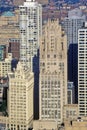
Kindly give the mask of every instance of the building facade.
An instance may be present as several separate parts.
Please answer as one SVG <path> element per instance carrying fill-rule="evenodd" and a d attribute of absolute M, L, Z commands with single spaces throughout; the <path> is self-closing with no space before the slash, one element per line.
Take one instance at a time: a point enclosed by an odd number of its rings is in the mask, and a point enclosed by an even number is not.
<path fill-rule="evenodd" d="M 20 60 L 25 67 L 25 65 L 26 63 L 28 67 L 31 68 L 32 71 L 32 68 L 33 58 L 36 54 L 37 56 L 37 51 L 39 48 L 39 38 L 41 35 L 42 15 L 42 10 L 41 5 L 36 2 L 33 0 L 26 0 L 26 3 L 25 1 L 23 6 L 19 6 L 20 14 L 20 20 L 19 18 L 20 22 Z"/>
<path fill-rule="evenodd" d="M 10 53 L 8 53 L 7 58 L 4 59 L 6 60 L 0 61 L 0 77 L 6 77 L 9 71 L 10 73 L 11 69 L 11 66 L 12 54 Z"/>
<path fill-rule="evenodd" d="M 65 124 L 65 125 L 64 129 L 60 129 L 63 130 L 86 130 L 87 128 L 87 119 L 79 119 L 81 120 L 77 119 L 79 120 L 67 121 Z"/>
<path fill-rule="evenodd" d="M 58 129 L 58 125 L 57 125 L 56 121 L 50 120 L 52 121 L 46 120 L 37 120 L 33 122 L 33 129 L 36 130 L 45 130 L 43 129 L 49 130 L 47 129 L 52 130 L 52 129 L 57 130 Z"/>
<path fill-rule="evenodd" d="M 8 74 L 9 81 L 8 98 L 8 115 L 9 121 L 8 125 L 7 125 L 9 129 L 22 130 L 28 130 L 28 128 L 32 127 L 33 115 L 33 95 L 34 81 L 34 77 L 33 73 L 29 71 L 26 67 L 24 70 L 22 66 L 19 61 L 16 71 L 15 69 L 15 71 Z"/>
<path fill-rule="evenodd" d="M 7 44 L 8 46 L 9 42 L 9 39 L 13 38 L 18 39 L 19 37 L 19 33 L 20 35 L 19 30 L 19 24 L 18 26 L 19 19 L 18 12 L 19 14 L 18 10 L 16 10 L 13 12 L 8 11 L 3 13 L 0 17 L 0 30 L 2 30 L 0 33 L 0 44 L 2 45 L 3 44 Z"/>
<path fill-rule="evenodd" d="M 76 95 L 75 96 L 75 102 L 78 103 L 78 97 L 77 99 L 78 95 L 78 77 L 77 79 L 78 75 L 78 29 L 79 29 L 83 26 L 83 22 L 84 23 L 86 18 L 85 15 L 83 15 L 82 11 L 80 9 L 76 8 L 68 12 L 68 17 L 64 18 L 64 24 L 63 22 L 64 29 L 67 35 L 68 52 L 68 80 L 72 82 L 74 82 Z"/>
<path fill-rule="evenodd" d="M 68 18 L 67 16 L 64 20 L 64 29 L 67 35 L 67 40 L 68 44 L 67 42 L 68 46 L 68 48 L 70 44 L 77 44 L 78 42 L 78 29 L 79 29 L 83 26 L 83 22 L 85 22 L 86 17 L 83 15 L 81 10 L 77 8 L 75 9 L 74 9 L 68 12 Z"/>
<path fill-rule="evenodd" d="M 6 58 L 7 52 L 7 46 L 5 45 L 0 45 L 0 61 L 4 60 Z"/>
<path fill-rule="evenodd" d="M 68 98 L 67 100 L 68 104 L 74 104 L 75 102 L 75 87 L 73 83 L 74 82 L 68 82 L 68 90 L 67 94 Z"/>
<path fill-rule="evenodd" d="M 40 76 L 39 93 L 39 108 L 40 110 L 39 115 L 39 119 L 46 120 L 56 120 L 58 124 L 62 122 L 63 114 L 63 105 L 67 104 L 67 40 L 66 36 L 64 32 L 59 24 L 58 19 L 48 19 L 47 23 L 44 24 L 43 27 L 42 37 L 40 47 Z"/>
<path fill-rule="evenodd" d="M 87 116 L 87 102 L 86 104 L 87 100 L 87 26 L 85 22 L 84 28 L 80 29 L 79 28 L 78 35 L 78 102 L 79 116 Z"/>
<path fill-rule="evenodd" d="M 64 116 L 63 115 L 64 118 L 64 123 L 67 119 L 68 121 L 77 120 L 78 116 L 78 104 L 68 104 L 64 106 L 64 114 L 63 112 Z"/>
<path fill-rule="evenodd" d="M 20 40 L 18 39 L 13 38 L 15 39 L 9 39 L 9 43 L 8 52 L 11 53 L 12 53 L 12 58 L 15 59 L 19 60 L 20 56 Z"/>

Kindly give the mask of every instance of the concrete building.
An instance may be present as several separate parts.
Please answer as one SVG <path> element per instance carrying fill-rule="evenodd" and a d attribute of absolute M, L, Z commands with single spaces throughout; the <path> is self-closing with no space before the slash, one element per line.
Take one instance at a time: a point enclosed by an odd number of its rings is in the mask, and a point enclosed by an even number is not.
<path fill-rule="evenodd" d="M 0 27 L 3 26 L 8 25 L 10 23 L 17 24 L 19 19 L 19 15 L 17 14 L 19 14 L 19 10 L 14 10 L 14 12 L 12 11 L 7 11 L 1 14 L 0 17 Z"/>
<path fill-rule="evenodd" d="M 65 122 L 65 128 L 62 130 L 87 130 L 87 119 L 79 119 L 75 120 L 71 122 L 67 121 L 69 122 Z"/>
<path fill-rule="evenodd" d="M 63 107 L 66 103 L 67 105 L 67 40 L 66 36 L 59 23 L 58 19 L 48 19 L 48 20 L 43 26 L 43 30 L 41 42 L 40 47 L 40 76 L 39 93 L 39 110 L 40 108 L 39 115 L 39 119 L 42 120 L 55 120 L 59 125 L 63 120 Z"/>
<path fill-rule="evenodd" d="M 12 54 L 10 53 L 9 52 L 7 58 L 4 59 L 6 60 L 0 61 L 0 77 L 4 77 L 7 76 L 8 72 L 12 71 L 11 70 L 11 66 Z"/>
<path fill-rule="evenodd" d="M 67 16 L 64 20 L 64 29 L 67 35 L 67 40 L 68 44 L 67 42 L 68 46 L 68 48 L 70 44 L 77 44 L 78 42 L 78 29 L 79 29 L 83 26 L 83 22 L 85 22 L 86 17 L 83 15 L 81 10 L 77 8 L 75 9 L 74 9 L 68 12 L 68 18 Z"/>
<path fill-rule="evenodd" d="M 39 110 L 38 106 L 39 108 L 39 94 L 38 93 L 39 89 L 39 46 L 40 38 L 42 34 L 42 8 L 40 4 L 37 4 L 39 3 L 34 1 L 36 0 L 26 0 L 26 2 L 24 2 L 24 5 L 19 6 L 20 14 L 20 20 L 19 18 L 20 22 L 20 61 L 21 61 L 23 66 L 26 66 L 30 68 L 30 70 L 34 72 L 34 108 L 35 106 L 34 111 L 37 111 L 35 112 L 34 112 L 37 117 L 34 117 L 38 119 Z"/>
<path fill-rule="evenodd" d="M 23 68 L 20 62 L 19 62 L 16 70 L 13 72 L 10 71 L 8 74 L 9 83 L 8 94 L 7 108 L 4 108 L 7 110 L 3 110 L 3 113 L 0 112 L 0 129 L 2 130 L 7 129 L 5 130 L 11 129 L 9 130 L 13 129 L 17 130 L 21 129 L 19 130 L 25 130 L 23 129 L 28 130 L 31 126 L 32 128 L 33 122 L 33 96 L 34 80 L 34 76 L 32 72 L 30 72 L 30 70 L 26 68 Z M 0 84 L 0 86 L 4 87 L 5 84 Z M 4 115 L 4 111 L 5 113 L 7 115 Z M 1 93 L 0 96 L 1 98 Z"/>
<path fill-rule="evenodd" d="M 23 68 L 20 62 L 19 62 L 17 66 L 17 69 L 15 71 L 8 74 L 9 81 L 8 98 L 8 116 L 9 120 L 8 125 L 7 125 L 9 129 L 22 130 L 28 130 L 28 128 L 32 127 L 33 115 L 33 97 L 34 81 L 34 76 L 32 72 L 30 72 L 30 70 L 26 68 L 23 69 Z"/>
<path fill-rule="evenodd" d="M 37 51 L 39 48 L 39 39 L 41 35 L 41 31 L 42 19 L 42 10 L 41 5 L 36 2 L 33 0 L 26 0 L 26 2 L 24 2 L 24 5 L 19 6 L 20 14 L 20 20 L 19 18 L 20 24 L 20 61 L 22 62 L 23 66 L 27 65 L 31 70 L 32 71 L 33 62 L 33 58 L 36 54 L 37 57 Z"/>
<path fill-rule="evenodd" d="M 18 14 L 18 10 L 13 11 L 15 12 L 10 12 L 10 11 L 3 13 L 0 17 L 0 30 L 3 30 L 1 31 L 0 32 L 0 44 L 2 45 L 3 44 L 7 44 L 8 46 L 9 42 L 9 39 L 13 38 L 18 39 L 19 37 L 20 32 L 19 34 L 19 28 L 18 24 L 19 20 Z"/>
<path fill-rule="evenodd" d="M 37 120 L 33 122 L 33 130 L 58 130 L 58 126 L 56 121 L 42 120 Z"/>
<path fill-rule="evenodd" d="M 78 117 L 78 104 L 68 104 L 64 106 L 64 117 L 63 115 L 64 119 L 64 123 L 67 119 L 69 121 L 76 120 Z"/>
<path fill-rule="evenodd" d="M 20 56 L 20 40 L 18 39 L 9 39 L 9 43 L 8 52 L 11 53 L 12 53 L 12 57 L 14 60 L 14 58 L 18 60 L 19 60 Z"/>
<path fill-rule="evenodd" d="M 75 87 L 73 83 L 74 82 L 68 82 L 68 88 L 67 97 L 68 95 L 67 103 L 70 104 L 74 104 L 75 102 Z"/>
<path fill-rule="evenodd" d="M 60 11 L 58 7 L 59 6 L 56 6 L 55 2 L 53 0 L 48 2 L 50 3 L 46 5 L 43 9 L 42 13 L 43 21 L 48 19 L 49 18 L 59 18 L 60 20 L 61 16 Z"/>
<path fill-rule="evenodd" d="M 87 116 L 87 103 L 86 105 L 87 97 L 87 24 L 86 22 L 83 28 L 79 29 L 78 34 L 78 102 L 79 116 Z"/>
<path fill-rule="evenodd" d="M 78 97 L 77 99 L 78 95 L 78 77 L 77 79 L 78 75 L 78 29 L 79 29 L 83 26 L 83 22 L 84 23 L 86 18 L 85 15 L 83 15 L 82 11 L 80 9 L 76 8 L 68 12 L 68 17 L 64 18 L 63 24 L 65 32 L 66 32 L 67 36 L 68 52 L 68 80 L 72 82 L 74 82 L 76 95 L 75 96 L 75 102 L 78 103 Z"/>

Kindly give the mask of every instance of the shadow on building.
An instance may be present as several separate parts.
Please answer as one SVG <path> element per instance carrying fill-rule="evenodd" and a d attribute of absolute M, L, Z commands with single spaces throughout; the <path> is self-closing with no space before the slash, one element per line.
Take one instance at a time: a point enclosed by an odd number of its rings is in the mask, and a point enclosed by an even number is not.
<path fill-rule="evenodd" d="M 72 82 L 74 82 L 75 90 L 75 103 L 79 102 L 78 101 L 78 44 L 70 44 L 68 50 L 68 80 Z"/>
<path fill-rule="evenodd" d="M 33 65 L 34 79 L 34 119 L 39 119 L 39 49 L 36 57 L 36 54 L 33 59 Z"/>
<path fill-rule="evenodd" d="M 11 65 L 11 70 L 14 71 L 12 70 L 16 69 L 17 65 L 19 60 L 14 58 L 13 60 L 12 58 Z"/>

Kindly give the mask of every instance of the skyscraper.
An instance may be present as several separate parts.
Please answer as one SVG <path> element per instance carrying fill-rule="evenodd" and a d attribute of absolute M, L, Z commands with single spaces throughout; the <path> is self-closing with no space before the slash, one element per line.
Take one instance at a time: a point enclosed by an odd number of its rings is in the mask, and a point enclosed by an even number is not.
<path fill-rule="evenodd" d="M 87 22 L 84 27 L 84 28 L 79 29 L 78 34 L 78 102 L 79 116 L 87 116 L 87 24 L 86 26 Z"/>
<path fill-rule="evenodd" d="M 63 105 L 67 104 L 67 40 L 66 36 L 59 23 L 58 19 L 48 19 L 48 23 L 47 21 L 43 26 L 42 39 L 40 45 L 40 74 L 39 95 L 39 102 L 40 100 L 39 109 L 40 107 L 39 118 L 41 120 L 53 120 L 57 121 L 58 124 L 62 122 L 63 120 Z"/>
<path fill-rule="evenodd" d="M 20 11 L 20 60 L 22 63 L 24 67 L 26 64 L 29 69 L 30 67 L 30 70 L 34 72 L 34 102 L 35 100 L 34 105 L 34 111 L 37 111 L 33 113 L 36 113 L 38 115 L 39 112 L 38 108 L 38 104 L 39 100 L 38 93 L 39 89 L 38 91 L 39 83 L 39 53 L 38 55 L 40 36 L 41 38 L 42 32 L 42 8 L 40 4 L 37 4 L 39 3 L 34 1 L 36 0 L 26 0 L 26 2 L 24 2 L 24 5 L 19 7 Z"/>
<path fill-rule="evenodd" d="M 83 22 L 85 22 L 86 17 L 83 15 L 81 10 L 77 8 L 75 9 L 74 9 L 68 12 L 68 18 L 67 16 L 64 20 L 64 29 L 67 35 L 67 39 L 68 45 L 69 48 L 69 44 L 77 44 L 78 42 L 78 29 L 79 29 L 83 26 Z"/>
<path fill-rule="evenodd" d="M 32 127 L 33 115 L 33 96 L 34 80 L 34 76 L 32 72 L 30 74 L 30 69 L 29 71 L 26 67 L 26 69 L 23 69 L 22 65 L 20 63 L 20 61 L 17 66 L 17 69 L 15 71 L 8 74 L 9 81 L 8 98 L 8 112 L 9 124 L 8 128 L 10 129 L 21 130 L 28 130 L 28 128 Z"/>
<path fill-rule="evenodd" d="M 36 54 L 37 57 L 37 51 L 39 48 L 39 37 L 41 36 L 41 32 L 42 18 L 42 10 L 41 5 L 36 2 L 34 1 L 36 0 L 26 0 L 26 3 L 25 1 L 23 6 L 19 6 L 20 14 L 20 39 L 21 39 L 20 42 L 20 60 L 25 67 L 25 63 L 31 70 L 32 72 L 32 67 L 33 61 L 32 63 L 33 58 Z"/>
<path fill-rule="evenodd" d="M 64 20 L 64 29 L 67 35 L 68 52 L 68 80 L 74 83 L 75 89 L 75 101 L 77 104 L 78 100 L 78 77 L 77 79 L 78 75 L 78 29 L 80 29 L 82 27 L 85 20 L 85 16 L 83 15 L 81 10 L 77 8 L 75 9 L 74 9 L 68 12 L 68 18 L 67 16 Z"/>

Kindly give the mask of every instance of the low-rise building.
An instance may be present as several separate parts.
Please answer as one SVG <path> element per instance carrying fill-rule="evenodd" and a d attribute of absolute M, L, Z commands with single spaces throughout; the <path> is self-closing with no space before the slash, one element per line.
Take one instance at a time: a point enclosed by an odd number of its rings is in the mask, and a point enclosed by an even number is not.
<path fill-rule="evenodd" d="M 57 122 L 56 121 L 48 120 L 37 120 L 33 122 L 33 130 L 57 130 L 58 129 L 57 126 Z"/>
<path fill-rule="evenodd" d="M 87 119 L 82 120 L 84 119 L 79 119 L 77 120 L 76 120 L 68 122 L 65 123 L 65 129 L 63 130 L 87 130 Z"/>
<path fill-rule="evenodd" d="M 65 105 L 64 108 L 64 114 L 63 118 L 64 116 L 64 122 L 66 120 L 70 120 L 68 121 L 72 120 L 76 120 L 78 116 L 78 104 L 67 104 L 69 105 Z"/>

